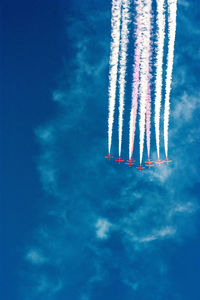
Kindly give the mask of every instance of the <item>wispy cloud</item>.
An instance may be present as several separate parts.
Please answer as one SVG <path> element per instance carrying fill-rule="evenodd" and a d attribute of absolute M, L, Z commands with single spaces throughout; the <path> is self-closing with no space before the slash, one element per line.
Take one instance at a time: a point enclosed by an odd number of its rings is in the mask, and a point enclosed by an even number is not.
<path fill-rule="evenodd" d="M 151 234 L 138 237 L 139 236 L 133 236 L 135 235 L 131 232 L 128 232 L 129 235 L 130 233 L 130 237 L 133 241 L 141 243 L 146 243 L 161 239 L 168 238 L 169 238 L 175 235 L 176 229 L 172 227 L 168 227 L 168 226 L 166 227 L 161 229 L 153 232 Z"/>
<path fill-rule="evenodd" d="M 108 236 L 110 229 L 112 225 L 112 224 L 105 219 L 98 219 L 97 223 L 96 224 L 96 234 L 98 238 L 102 239 L 106 239 Z"/>
<path fill-rule="evenodd" d="M 44 263 L 47 262 L 47 258 L 43 256 L 43 254 L 39 251 L 41 250 L 35 249 L 29 249 L 26 254 L 26 259 L 30 262 L 34 264 L 39 265 Z"/>
<path fill-rule="evenodd" d="M 41 147 L 41 154 L 38 160 L 38 168 L 42 184 L 46 192 L 52 196 L 46 205 L 42 223 L 30 239 L 30 246 L 24 255 L 27 262 L 29 282 L 28 289 L 40 297 L 45 295 L 45 299 L 59 299 L 59 293 L 64 291 L 67 296 L 73 291 L 73 300 L 94 299 L 94 289 L 104 290 L 100 284 L 112 285 L 112 280 L 117 280 L 129 290 L 128 299 L 148 289 L 157 294 L 157 299 L 162 299 L 165 275 L 167 271 L 165 254 L 159 252 L 163 244 L 167 247 L 171 240 L 178 242 L 186 236 L 186 230 L 191 233 L 195 222 L 195 214 L 199 208 L 195 187 L 197 176 L 198 152 L 194 146 L 198 144 L 198 120 L 194 119 L 199 106 L 197 91 L 192 91 L 187 81 L 188 74 L 186 65 L 181 66 L 182 76 L 180 82 L 178 63 L 184 60 L 184 51 L 176 60 L 174 71 L 175 75 L 171 126 L 169 140 L 169 153 L 173 160 L 173 165 L 149 170 L 140 174 L 133 172 L 128 172 L 126 168 L 118 168 L 113 164 L 107 165 L 103 159 L 106 143 L 106 131 L 107 83 L 106 79 L 107 74 L 109 43 L 101 37 L 105 34 L 99 31 L 108 16 L 107 10 L 102 10 L 99 17 L 91 7 L 92 13 L 83 20 L 69 22 L 67 31 L 74 48 L 74 58 L 66 66 L 66 71 L 58 87 L 52 94 L 53 100 L 59 103 L 60 109 L 54 120 L 36 130 L 36 135 Z M 98 30 L 88 31 L 95 18 Z M 193 69 L 190 73 L 190 83 L 196 79 Z M 147 295 L 143 295 L 143 300 L 149 299 Z M 182 85 L 186 87 L 183 92 Z M 176 38 L 179 39 L 179 31 Z"/>

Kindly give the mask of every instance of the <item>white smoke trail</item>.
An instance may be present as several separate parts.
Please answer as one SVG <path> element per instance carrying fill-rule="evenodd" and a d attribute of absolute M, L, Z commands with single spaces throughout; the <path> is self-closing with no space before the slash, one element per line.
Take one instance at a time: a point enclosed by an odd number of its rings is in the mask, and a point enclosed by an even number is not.
<path fill-rule="evenodd" d="M 165 26 L 164 5 L 164 0 L 157 0 L 157 25 L 158 27 L 156 44 L 157 48 L 156 53 L 156 60 L 155 64 L 156 68 L 156 72 L 155 91 L 155 129 L 156 139 L 157 155 L 159 159 L 160 153 L 160 115 L 162 92 L 162 76 L 163 56 L 164 43 L 165 33 Z"/>
<path fill-rule="evenodd" d="M 124 100 L 125 88 L 125 83 L 126 67 L 127 53 L 128 35 L 129 31 L 128 30 L 128 24 L 130 20 L 129 5 L 130 7 L 130 0 L 122 0 L 122 18 L 121 37 L 121 41 L 120 43 L 121 49 L 119 65 L 119 156 L 121 156 L 122 133 L 123 121 Z"/>
<path fill-rule="evenodd" d="M 147 91 L 146 108 L 146 134 L 147 152 L 148 158 L 150 158 L 151 137 L 151 90 L 152 66 L 152 43 L 150 40 L 149 56 L 148 73 L 148 84 Z M 152 17 L 150 20 L 150 32 L 152 32 Z"/>
<path fill-rule="evenodd" d="M 109 106 L 108 127 L 108 152 L 110 153 L 112 141 L 112 134 L 114 118 L 115 103 L 116 93 L 117 72 L 118 66 L 119 55 L 120 33 L 120 29 L 121 7 L 121 0 L 112 0 L 112 9 L 111 30 L 111 48 L 110 61 L 109 82 Z"/>
<path fill-rule="evenodd" d="M 177 4 L 177 0 L 168 0 L 168 50 L 167 61 L 166 82 L 165 102 L 164 119 L 164 138 L 165 154 L 167 158 L 168 156 L 168 128 L 169 122 L 170 102 L 170 94 L 172 75 L 173 64 L 174 52 L 175 35 L 176 29 L 176 18 Z"/>
<path fill-rule="evenodd" d="M 139 123 L 140 133 L 140 163 L 141 165 L 143 154 L 144 141 L 145 127 L 146 102 L 148 89 L 149 58 L 150 44 L 150 31 L 151 23 L 150 25 L 151 13 L 151 0 L 144 0 L 143 2 L 142 0 L 141 11 L 141 39 L 140 72 L 140 87 L 139 91 L 140 101 L 140 119 Z"/>
<path fill-rule="evenodd" d="M 137 0 L 135 4 L 136 4 L 136 20 L 135 41 L 134 62 L 133 70 L 134 70 L 133 74 L 133 78 L 132 99 L 132 104 L 130 116 L 129 140 L 129 159 L 133 158 L 132 157 L 134 145 L 135 136 L 136 122 L 137 117 L 138 101 L 139 80 L 140 57 L 140 53 L 141 49 L 140 44 L 140 38 L 141 34 L 140 30 L 140 18 L 141 4 L 141 0 Z"/>

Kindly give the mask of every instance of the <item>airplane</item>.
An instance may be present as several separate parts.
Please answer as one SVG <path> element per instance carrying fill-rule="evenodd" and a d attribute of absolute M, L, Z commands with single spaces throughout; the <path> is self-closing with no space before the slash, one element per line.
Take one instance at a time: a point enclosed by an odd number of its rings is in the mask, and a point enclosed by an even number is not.
<path fill-rule="evenodd" d="M 107 158 L 109 160 L 114 157 L 112 156 L 109 154 L 107 154 L 109 155 L 104 157 Z"/>
<path fill-rule="evenodd" d="M 119 158 L 114 161 L 117 161 L 120 165 L 120 162 L 125 161 L 120 158 L 122 157 L 119 157 Z"/>
<path fill-rule="evenodd" d="M 169 160 L 168 159 L 167 157 L 166 160 L 164 162 L 168 163 L 167 164 L 173 161 Z"/>
<path fill-rule="evenodd" d="M 136 161 L 131 158 L 132 159 L 128 160 L 127 161 L 125 164 L 129 165 L 130 168 L 132 164 L 133 165 L 135 162 Z"/>
<path fill-rule="evenodd" d="M 152 164 L 153 162 L 149 157 L 146 162 L 145 160 L 145 162 L 146 166 L 150 168 L 151 167 L 155 165 Z"/>
<path fill-rule="evenodd" d="M 157 162 L 154 162 L 160 166 L 164 161 L 161 161 L 159 158 Z"/>
<path fill-rule="evenodd" d="M 140 170 L 140 171 L 145 168 L 145 166 L 144 168 L 141 164 L 137 167 L 136 168 Z"/>

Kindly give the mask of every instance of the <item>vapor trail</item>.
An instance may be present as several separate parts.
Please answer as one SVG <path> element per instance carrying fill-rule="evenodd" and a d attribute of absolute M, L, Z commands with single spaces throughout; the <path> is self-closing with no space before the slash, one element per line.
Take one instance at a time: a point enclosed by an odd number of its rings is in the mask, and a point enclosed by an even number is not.
<path fill-rule="evenodd" d="M 155 127 L 156 141 L 157 153 L 158 159 L 160 155 L 160 114 L 162 94 L 162 81 L 163 53 L 164 46 L 165 32 L 165 26 L 164 5 L 164 0 L 157 0 L 157 28 L 158 26 L 157 33 L 157 37 L 156 44 L 157 48 L 156 53 L 156 60 L 155 64 L 156 68 L 155 92 Z"/>
<path fill-rule="evenodd" d="M 121 7 L 121 0 L 112 0 L 112 9 L 111 30 L 111 47 L 110 60 L 109 81 L 109 106 L 108 127 L 108 152 L 110 153 L 112 141 L 112 136 L 114 117 L 116 90 L 117 74 L 119 55 L 120 33 L 120 29 Z"/>
<path fill-rule="evenodd" d="M 141 10 L 141 44 L 140 65 L 140 87 L 139 91 L 140 101 L 140 119 L 139 123 L 140 133 L 140 163 L 141 165 L 143 154 L 145 128 L 146 103 L 148 88 L 148 83 L 149 65 L 149 61 L 150 39 L 150 30 L 151 8 L 151 0 L 144 0 L 142 1 Z"/>
<path fill-rule="evenodd" d="M 150 144 L 151 132 L 150 128 L 151 122 L 151 97 L 150 80 L 150 75 L 147 77 L 149 78 L 148 81 L 147 96 L 146 107 L 146 135 L 147 143 L 147 147 L 148 159 L 150 155 Z"/>
<path fill-rule="evenodd" d="M 121 36 L 121 40 L 120 44 L 121 48 L 119 66 L 119 156 L 121 156 L 122 133 L 123 123 L 123 116 L 124 104 L 125 84 L 126 66 L 127 54 L 128 34 L 129 33 L 128 29 L 128 25 L 130 17 L 129 8 L 130 4 L 130 0 L 122 0 L 122 17 Z"/>
<path fill-rule="evenodd" d="M 151 62 L 152 64 L 152 51 L 151 42 L 150 40 L 149 57 L 148 74 L 147 78 L 148 78 L 147 94 L 146 107 L 146 132 L 147 150 L 148 158 L 150 157 L 150 153 L 151 129 L 151 80 L 152 76 L 151 75 L 152 67 Z M 151 34 L 152 29 L 152 25 L 150 22 L 150 32 Z M 149 21 L 151 22 L 152 20 Z"/>
<path fill-rule="evenodd" d="M 167 61 L 166 82 L 165 102 L 164 117 L 164 138 L 165 154 L 167 158 L 168 156 L 168 128 L 169 122 L 170 102 L 170 91 L 171 87 L 172 71 L 173 67 L 174 49 L 175 38 L 176 26 L 176 18 L 177 4 L 177 0 L 168 0 L 168 50 Z"/>
<path fill-rule="evenodd" d="M 141 36 L 140 27 L 140 18 L 141 4 L 141 0 L 137 0 L 139 1 L 136 1 L 136 23 L 135 38 L 135 42 L 134 63 L 133 67 L 134 71 L 133 76 L 132 99 L 132 106 L 130 115 L 129 142 L 129 158 L 130 160 L 133 154 L 134 142 L 135 136 L 136 120 L 137 116 L 138 100 L 139 80 L 140 59 L 140 34 Z"/>

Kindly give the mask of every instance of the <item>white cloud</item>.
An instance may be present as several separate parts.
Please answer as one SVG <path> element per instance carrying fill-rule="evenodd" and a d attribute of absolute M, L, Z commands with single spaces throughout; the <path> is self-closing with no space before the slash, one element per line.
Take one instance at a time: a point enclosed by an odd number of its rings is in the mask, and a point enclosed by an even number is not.
<path fill-rule="evenodd" d="M 35 279 L 37 282 L 37 293 L 40 294 L 45 294 L 51 296 L 52 296 L 56 293 L 61 290 L 63 286 L 61 281 L 60 279 L 56 282 L 52 282 L 48 277 L 44 275 L 40 275 L 39 278 Z"/>
<path fill-rule="evenodd" d="M 26 259 L 33 264 L 39 265 L 41 264 L 45 264 L 43 263 L 47 262 L 47 258 L 43 256 L 41 252 L 39 251 L 41 250 L 35 249 L 30 249 L 26 254 Z"/>
<path fill-rule="evenodd" d="M 162 165 L 160 166 L 155 166 L 155 168 L 153 169 L 148 170 L 149 174 L 149 179 L 150 181 L 154 181 L 155 182 L 157 180 L 162 183 L 163 183 L 171 176 L 173 171 L 170 164 L 169 166 L 166 165 Z"/>
<path fill-rule="evenodd" d="M 190 121 L 192 117 L 194 112 L 200 107 L 200 101 L 199 103 L 200 96 L 198 97 L 193 96 L 195 95 L 189 95 L 185 92 L 184 92 L 179 101 L 177 101 L 175 109 L 172 113 L 174 118 L 180 120 L 180 124 L 181 123 L 189 122 Z"/>
<path fill-rule="evenodd" d="M 98 219 L 98 220 L 95 226 L 96 228 L 96 234 L 99 239 L 106 239 L 108 236 L 110 229 L 112 225 L 112 224 L 105 219 Z"/>
<path fill-rule="evenodd" d="M 66 93 L 62 91 L 58 90 L 56 90 L 53 92 L 52 99 L 57 102 L 64 103 L 67 101 L 66 97 Z"/>
<path fill-rule="evenodd" d="M 191 214 L 195 212 L 199 209 L 198 205 L 194 205 L 196 204 L 191 202 L 187 202 L 185 203 L 175 203 L 173 208 L 169 211 L 169 217 L 174 216 L 172 215 L 183 214 Z"/>
<path fill-rule="evenodd" d="M 188 8 L 190 4 L 188 1 L 184 0 L 178 0 L 178 5 L 181 5 L 185 7 L 186 8 Z"/>
<path fill-rule="evenodd" d="M 172 227 L 167 226 L 163 228 L 158 230 L 157 228 L 155 231 L 155 229 L 149 234 L 145 235 L 141 235 L 141 236 L 135 234 L 131 231 L 130 231 L 125 232 L 129 235 L 132 240 L 133 241 L 139 243 L 148 243 L 156 240 L 160 240 L 172 237 L 176 233 L 176 229 Z M 138 245 L 137 246 L 138 248 Z"/>
<path fill-rule="evenodd" d="M 136 281 L 137 282 L 132 282 L 127 279 L 123 280 L 123 282 L 129 286 L 135 291 L 139 288 L 139 285 L 140 283 Z"/>
<path fill-rule="evenodd" d="M 42 128 L 38 128 L 35 132 L 36 136 L 37 136 L 43 144 L 43 142 L 46 143 L 52 142 L 54 141 L 54 137 L 53 130 L 52 126 L 47 126 L 49 127 Z"/>

